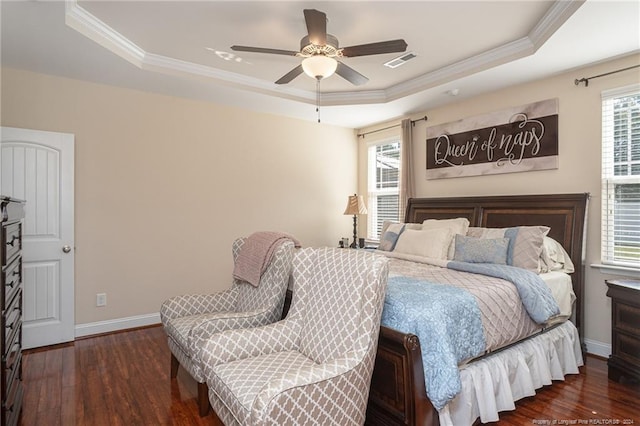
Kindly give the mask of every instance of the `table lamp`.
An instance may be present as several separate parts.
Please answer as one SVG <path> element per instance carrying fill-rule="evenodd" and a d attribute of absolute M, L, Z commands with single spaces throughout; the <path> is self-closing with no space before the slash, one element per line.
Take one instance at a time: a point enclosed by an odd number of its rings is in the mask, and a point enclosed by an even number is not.
<path fill-rule="evenodd" d="M 353 215 L 353 243 L 349 246 L 352 248 L 358 248 L 357 225 L 357 214 L 367 214 L 367 209 L 364 202 L 363 196 L 354 195 L 348 197 L 348 201 L 347 206 L 344 212 L 344 215 Z"/>

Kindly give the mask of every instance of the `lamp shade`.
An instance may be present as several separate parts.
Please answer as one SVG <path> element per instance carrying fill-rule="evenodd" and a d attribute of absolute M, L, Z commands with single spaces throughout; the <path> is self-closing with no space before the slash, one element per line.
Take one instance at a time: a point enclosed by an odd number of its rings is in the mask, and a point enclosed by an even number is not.
<path fill-rule="evenodd" d="M 347 206 L 344 212 L 344 215 L 348 215 L 367 214 L 367 209 L 362 195 L 355 195 L 355 194 L 348 197 L 348 201 Z"/>
<path fill-rule="evenodd" d="M 331 76 L 337 68 L 337 61 L 333 58 L 322 55 L 315 55 L 302 60 L 302 68 L 307 75 L 315 79 L 322 79 Z"/>

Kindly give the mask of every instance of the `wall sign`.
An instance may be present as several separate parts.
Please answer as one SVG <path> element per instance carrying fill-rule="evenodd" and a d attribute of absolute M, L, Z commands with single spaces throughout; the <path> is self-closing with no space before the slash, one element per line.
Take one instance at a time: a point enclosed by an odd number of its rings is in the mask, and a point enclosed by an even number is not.
<path fill-rule="evenodd" d="M 426 153 L 426 179 L 434 179 L 540 170 L 558 168 L 558 99 L 551 99 L 530 104 L 427 128 Z"/>

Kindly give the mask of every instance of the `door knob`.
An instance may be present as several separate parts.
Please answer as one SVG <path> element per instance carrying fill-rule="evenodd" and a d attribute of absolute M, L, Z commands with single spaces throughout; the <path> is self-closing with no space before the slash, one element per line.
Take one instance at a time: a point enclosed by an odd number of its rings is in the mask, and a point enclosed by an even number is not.
<path fill-rule="evenodd" d="M 69 253 L 71 251 L 71 247 L 68 245 L 64 245 L 62 249 L 63 252 L 65 253 Z"/>

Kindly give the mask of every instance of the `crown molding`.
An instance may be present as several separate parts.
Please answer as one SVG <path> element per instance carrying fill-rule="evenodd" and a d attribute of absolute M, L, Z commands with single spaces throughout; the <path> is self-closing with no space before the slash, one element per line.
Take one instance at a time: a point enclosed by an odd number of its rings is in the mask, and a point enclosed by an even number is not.
<path fill-rule="evenodd" d="M 528 35 L 528 37 L 535 47 L 536 51 L 584 4 L 586 0 L 574 0 L 570 1 L 555 1 L 551 7 L 543 17 Z"/>
<path fill-rule="evenodd" d="M 78 5 L 76 0 L 65 0 L 65 24 L 114 53 L 138 67 L 142 66 L 145 54 L 145 51 L 102 21 Z"/>
<path fill-rule="evenodd" d="M 312 104 L 316 102 L 315 92 L 306 91 L 290 87 L 280 86 L 273 83 L 236 73 L 230 72 L 207 66 L 147 52 L 80 6 L 76 0 L 65 0 L 65 24 L 73 29 L 141 69 L 172 75 L 212 79 L 225 84 L 240 88 L 293 100 Z"/>
<path fill-rule="evenodd" d="M 455 80 L 529 55 L 533 53 L 533 45 L 527 36 L 520 39 L 471 57 L 422 75 L 414 79 L 398 84 L 387 89 L 387 93 L 389 100 L 393 100 Z"/>
<path fill-rule="evenodd" d="M 587 0 L 557 0 L 527 36 L 454 63 L 426 73 L 417 77 L 383 89 L 371 90 L 332 92 L 321 93 L 320 106 L 332 106 L 387 103 L 499 65 L 534 54 L 549 38 Z M 279 85 L 252 77 L 178 59 L 147 52 L 80 6 L 76 0 L 66 0 L 65 24 L 141 69 L 161 73 L 191 78 L 203 78 L 241 89 L 314 105 L 317 101 L 315 92 Z"/>

